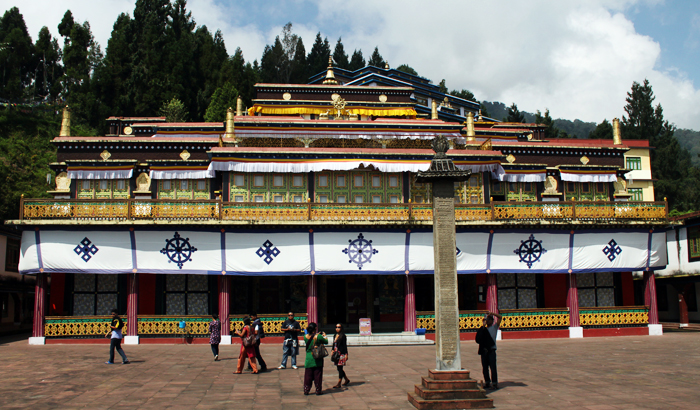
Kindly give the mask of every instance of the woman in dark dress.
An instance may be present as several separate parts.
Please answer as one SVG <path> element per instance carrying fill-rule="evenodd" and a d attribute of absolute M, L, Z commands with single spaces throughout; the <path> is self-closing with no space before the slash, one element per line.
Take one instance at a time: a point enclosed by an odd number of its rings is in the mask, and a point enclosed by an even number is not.
<path fill-rule="evenodd" d="M 335 388 L 341 388 L 341 383 L 344 379 L 346 381 L 342 384 L 347 386 L 350 382 L 343 368 L 346 364 L 348 359 L 347 338 L 344 332 L 344 328 L 342 324 L 338 323 L 336 326 L 336 334 L 333 343 L 333 351 L 339 353 L 339 357 L 336 363 L 339 376 L 339 380 L 337 384 L 332 387 Z"/>
<path fill-rule="evenodd" d="M 218 362 L 219 352 L 219 346 L 221 339 L 221 321 L 220 323 L 217 313 L 212 315 L 213 320 L 209 323 L 210 343 L 213 355 L 214 355 L 214 360 Z"/>

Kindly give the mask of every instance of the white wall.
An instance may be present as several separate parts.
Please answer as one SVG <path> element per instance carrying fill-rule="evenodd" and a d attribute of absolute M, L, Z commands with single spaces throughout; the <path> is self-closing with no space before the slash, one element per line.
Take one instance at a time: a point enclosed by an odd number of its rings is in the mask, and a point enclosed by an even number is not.
<path fill-rule="evenodd" d="M 700 275 L 700 261 L 692 262 L 688 262 L 688 254 L 687 231 L 687 227 L 677 227 L 674 229 L 670 229 L 666 232 L 667 238 L 667 251 L 668 263 L 665 269 L 656 271 L 656 276 L 668 276 L 682 272 L 686 275 L 691 274 L 695 274 Z M 678 233 L 678 241 L 675 234 Z"/>

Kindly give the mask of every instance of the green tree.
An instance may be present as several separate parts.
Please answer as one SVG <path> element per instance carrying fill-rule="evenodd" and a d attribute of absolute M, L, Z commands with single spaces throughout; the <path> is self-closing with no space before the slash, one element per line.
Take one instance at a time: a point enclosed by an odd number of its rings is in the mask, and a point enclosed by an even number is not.
<path fill-rule="evenodd" d="M 316 37 L 311 49 L 307 57 L 308 73 L 313 76 L 325 71 L 328 65 L 328 61 L 330 54 L 330 46 L 327 38 L 322 39 L 319 31 Z"/>
<path fill-rule="evenodd" d="M 183 122 L 187 120 L 188 113 L 186 107 L 183 102 L 178 99 L 174 97 L 169 101 L 163 103 L 159 111 L 159 115 L 166 117 L 166 122 L 174 123 Z"/>
<path fill-rule="evenodd" d="M 34 51 L 36 58 L 37 66 L 34 85 L 35 88 L 33 92 L 38 98 L 53 101 L 57 99 L 61 90 L 61 85 L 60 81 L 63 73 L 63 67 L 61 64 L 62 53 L 59 45 L 57 39 L 53 39 L 48 28 L 44 26 L 40 31 L 36 42 L 34 46 Z"/>
<path fill-rule="evenodd" d="M 545 109 L 545 113 L 543 117 L 539 110 L 536 111 L 534 122 L 537 124 L 542 124 L 546 125 L 544 138 L 548 140 L 550 139 L 567 138 L 568 136 L 565 132 L 559 129 L 555 126 L 554 121 L 551 117 L 548 109 Z M 523 116 L 524 119 L 524 113 Z"/>
<path fill-rule="evenodd" d="M 204 118 L 206 122 L 224 122 L 228 108 L 236 109 L 236 101 L 238 96 L 238 92 L 232 83 L 226 83 L 215 91 L 211 99 L 211 101 L 206 111 Z"/>
<path fill-rule="evenodd" d="M 260 72 L 262 81 L 266 83 L 283 83 L 283 75 L 282 71 L 285 64 L 285 56 L 281 41 L 277 35 L 273 46 L 266 45 L 261 59 Z"/>
<path fill-rule="evenodd" d="M 290 83 L 299 84 L 303 84 L 308 82 L 309 75 L 305 48 L 301 36 L 296 45 L 296 49 L 294 55 L 292 63 L 292 72 L 290 80 Z"/>
<path fill-rule="evenodd" d="M 376 46 L 368 62 L 367 61 L 367 65 L 376 67 L 381 68 L 385 68 L 386 62 L 381 55 L 378 50 L 378 46 L 377 48 Z"/>
<path fill-rule="evenodd" d="M 0 80 L 0 98 L 15 100 L 23 99 L 25 95 L 25 88 L 30 85 L 34 77 L 36 65 L 32 40 L 28 32 L 22 15 L 17 7 L 13 7 L 6 11 L 0 21 L 0 62 L 2 69 Z"/>
<path fill-rule="evenodd" d="M 519 111 L 517 106 L 514 102 L 508 109 L 508 114 L 506 118 L 504 118 L 504 122 L 509 122 L 522 123 L 526 120 L 524 114 Z"/>
<path fill-rule="evenodd" d="M 624 139 L 645 139 L 650 140 L 660 133 L 663 125 L 663 117 L 660 118 L 656 112 L 661 107 L 657 103 L 656 110 L 653 105 L 655 98 L 649 81 L 645 79 L 643 85 L 633 82 L 631 91 L 627 93 L 626 99 L 627 103 L 624 109 L 627 115 L 622 117 L 621 128 Z"/>
<path fill-rule="evenodd" d="M 477 101 L 474 95 L 471 91 L 464 89 L 463 89 L 459 91 L 457 90 L 451 90 L 449 94 L 454 96 L 457 97 L 471 101 L 477 102 Z"/>
<path fill-rule="evenodd" d="M 405 64 L 402 64 L 396 68 L 398 72 L 399 71 L 404 72 L 413 75 L 418 76 L 418 74 L 415 69 Z"/>
<path fill-rule="evenodd" d="M 354 50 L 348 68 L 349 70 L 354 71 L 362 68 L 366 66 L 366 62 L 364 58 L 361 50 Z"/>
<path fill-rule="evenodd" d="M 593 139 L 612 140 L 613 136 L 613 128 L 611 123 L 604 119 L 603 122 L 599 123 L 594 130 L 589 133 L 588 138 Z"/>
<path fill-rule="evenodd" d="M 445 94 L 449 91 L 448 90 L 446 86 L 446 80 L 444 79 L 442 79 L 438 85 L 440 92 Z"/>
<path fill-rule="evenodd" d="M 343 44 L 342 43 L 342 38 L 339 37 L 334 50 L 333 57 L 336 66 L 343 69 L 348 69 L 349 65 L 349 59 L 347 54 L 345 53 Z"/>

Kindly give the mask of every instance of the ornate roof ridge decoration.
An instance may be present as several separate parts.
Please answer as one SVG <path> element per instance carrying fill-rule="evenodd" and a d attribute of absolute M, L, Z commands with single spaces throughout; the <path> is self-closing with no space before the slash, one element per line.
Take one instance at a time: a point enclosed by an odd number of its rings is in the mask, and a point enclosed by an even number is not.
<path fill-rule="evenodd" d="M 450 179 L 456 181 L 465 181 L 469 179 L 472 171 L 466 170 L 462 170 L 456 167 L 452 159 L 447 157 L 446 153 L 449 149 L 449 141 L 443 136 L 437 136 L 432 142 L 431 146 L 435 154 L 431 161 L 430 168 L 426 171 L 419 171 L 416 176 L 416 181 L 420 183 L 431 182 L 440 179 Z"/>
<path fill-rule="evenodd" d="M 398 93 L 413 92 L 415 88 L 411 87 L 379 86 L 373 87 L 363 86 L 341 85 L 333 86 L 333 85 L 309 84 L 295 84 L 273 83 L 259 83 L 255 84 L 255 88 L 267 88 L 274 89 L 277 91 L 287 89 L 293 89 L 297 92 L 304 89 L 312 90 L 316 93 L 331 93 L 339 90 L 350 93 L 354 91 L 362 91 L 362 93 L 373 94 L 378 94 L 382 91 L 394 91 Z"/>

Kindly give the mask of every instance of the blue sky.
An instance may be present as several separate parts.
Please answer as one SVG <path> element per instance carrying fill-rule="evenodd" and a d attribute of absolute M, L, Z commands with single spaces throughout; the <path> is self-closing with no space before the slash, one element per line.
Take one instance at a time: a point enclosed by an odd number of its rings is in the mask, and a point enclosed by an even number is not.
<path fill-rule="evenodd" d="M 318 31 L 333 45 L 341 35 L 347 53 L 360 48 L 367 59 L 376 45 L 393 68 L 405 63 L 436 83 L 444 78 L 450 89 L 469 89 L 481 100 L 517 103 L 520 109 L 530 111 L 549 109 L 553 117 L 597 122 L 624 115 L 625 96 L 634 81 L 649 80 L 668 120 L 680 127 L 700 130 L 700 0 L 481 0 L 462 0 L 427 2 L 415 0 L 392 1 L 358 0 L 351 2 L 334 0 L 252 1 L 190 0 L 188 5 L 198 25 L 206 24 L 212 32 L 221 28 L 230 55 L 240 46 L 247 60 L 259 59 L 265 45 L 272 43 L 285 23 L 292 21 L 294 32 L 302 37 L 308 53 Z M 120 12 L 133 13 L 135 0 L 31 0 L 2 0 L 6 8 L 17 6 L 23 14 L 31 35 L 35 37 L 44 24 L 56 35 L 56 26 L 68 8 L 79 21 L 88 20 L 99 43 L 105 48 L 114 22 Z"/>

